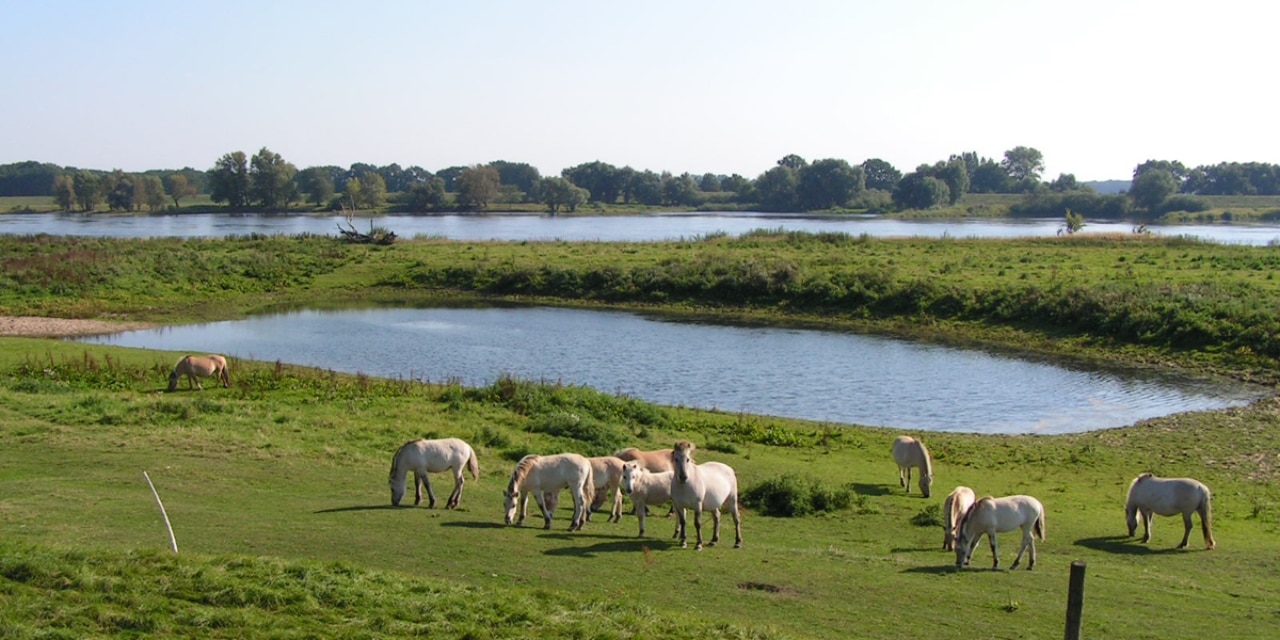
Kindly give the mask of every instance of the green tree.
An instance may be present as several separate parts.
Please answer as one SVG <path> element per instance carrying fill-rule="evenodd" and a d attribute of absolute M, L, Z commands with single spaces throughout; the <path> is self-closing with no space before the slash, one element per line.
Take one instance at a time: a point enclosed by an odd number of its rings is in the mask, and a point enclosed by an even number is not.
<path fill-rule="evenodd" d="M 594 161 L 564 169 L 561 175 L 576 185 L 585 188 L 590 192 L 592 201 L 610 204 L 616 202 L 625 187 L 625 177 L 621 171 L 613 165 L 598 161 Z"/>
<path fill-rule="evenodd" d="M 797 173 L 796 197 L 800 206 L 806 210 L 819 210 L 845 206 L 865 188 L 865 175 L 861 167 L 853 167 L 847 161 L 839 159 L 822 159 L 801 167 Z"/>
<path fill-rule="evenodd" d="M 776 162 L 778 166 L 786 167 L 798 171 L 809 163 L 804 158 L 796 154 L 788 154 Z"/>
<path fill-rule="evenodd" d="M 556 213 L 562 206 L 566 211 L 573 212 L 579 206 L 585 203 L 589 197 L 589 191 L 575 185 L 566 178 L 555 176 L 540 180 L 539 188 L 542 203 L 546 205 L 551 213 Z"/>
<path fill-rule="evenodd" d="M 526 163 L 518 163 L 499 160 L 491 162 L 489 166 L 493 167 L 498 173 L 501 185 L 513 185 L 526 194 L 533 192 L 535 186 L 541 178 L 539 171 L 534 167 Z"/>
<path fill-rule="evenodd" d="M 71 211 L 76 203 L 76 196 L 73 177 L 65 174 L 60 174 L 55 177 L 52 190 L 54 201 L 63 211 Z"/>
<path fill-rule="evenodd" d="M 460 205 L 468 208 L 485 209 L 488 205 L 499 193 L 501 186 L 500 176 L 494 167 L 488 166 L 475 165 L 464 170 L 458 177 L 457 181 L 458 185 L 457 198 Z"/>
<path fill-rule="evenodd" d="M 986 159 L 978 164 L 970 176 L 970 191 L 974 193 L 1009 193 L 1013 182 L 1004 166 L 990 159 Z"/>
<path fill-rule="evenodd" d="M 794 210 L 797 206 L 798 171 L 788 166 L 780 164 L 766 171 L 757 178 L 754 184 L 756 196 L 761 204 L 768 208 L 781 211 Z"/>
<path fill-rule="evenodd" d="M 132 177 L 117 169 L 110 174 L 109 183 L 110 187 L 106 194 L 106 199 L 109 210 L 130 211 L 134 209 L 135 186 Z"/>
<path fill-rule="evenodd" d="M 296 187 L 294 179 L 298 171 L 293 164 L 286 161 L 277 153 L 264 147 L 251 158 L 250 176 L 252 197 L 259 202 L 263 209 L 269 211 L 287 209 L 289 204 L 296 198 Z"/>
<path fill-rule="evenodd" d="M 721 180 L 720 188 L 723 191 L 734 193 L 741 201 L 743 195 L 751 188 L 751 181 L 740 175 L 735 173 Z"/>
<path fill-rule="evenodd" d="M 348 189 L 352 189 L 352 180 L 355 184 L 355 192 L 350 195 L 354 207 L 363 210 L 373 210 L 381 207 L 386 203 L 387 190 L 384 178 L 375 170 L 370 170 L 347 182 Z"/>
<path fill-rule="evenodd" d="M 331 200 L 335 192 L 332 167 L 311 166 L 299 171 L 295 178 L 295 182 L 300 193 L 304 194 L 308 202 L 312 202 L 317 206 L 323 205 Z"/>
<path fill-rule="evenodd" d="M 639 203 L 650 206 L 656 206 L 662 204 L 664 195 L 662 176 L 650 170 L 631 172 L 627 182 L 626 191 L 630 194 L 629 198 Z"/>
<path fill-rule="evenodd" d="M 861 164 L 864 174 L 865 188 L 887 191 L 892 191 L 902 176 L 901 172 L 888 162 L 878 158 L 873 158 L 865 161 Z"/>
<path fill-rule="evenodd" d="M 696 206 L 701 203 L 701 193 L 694 178 L 688 172 L 675 177 L 668 173 L 662 176 L 664 202 L 669 204 L 687 206 Z"/>
<path fill-rule="evenodd" d="M 1155 211 L 1161 203 L 1170 196 L 1178 192 L 1179 184 L 1178 179 L 1168 170 L 1161 168 L 1145 170 L 1134 180 L 1128 193 L 1136 205 L 1150 211 Z"/>
<path fill-rule="evenodd" d="M 1043 157 L 1040 151 L 1034 148 L 1023 146 L 1019 146 L 1005 152 L 1001 165 L 1009 176 L 1016 182 L 1029 179 L 1038 181 L 1044 169 Z"/>
<path fill-rule="evenodd" d="M 230 208 L 239 209 L 246 207 L 250 201 L 250 180 L 247 156 L 241 150 L 223 155 L 207 173 L 211 200 L 216 203 L 226 203 Z"/>
<path fill-rule="evenodd" d="M 140 176 L 145 194 L 145 203 L 149 211 L 155 211 L 161 209 L 166 205 L 168 197 L 164 188 L 163 182 L 159 176 L 155 175 L 147 175 L 145 176 Z"/>
<path fill-rule="evenodd" d="M 937 178 L 947 184 L 949 194 L 947 200 L 948 204 L 955 205 L 968 192 L 970 184 L 967 167 L 963 159 L 958 157 L 953 157 L 950 161 L 946 162 L 939 161 L 931 167 L 923 165 L 917 169 L 917 173 L 922 173 Z"/>
<path fill-rule="evenodd" d="M 444 180 L 438 177 L 432 176 L 411 185 L 406 203 L 409 210 L 413 212 L 424 212 L 440 208 L 445 200 L 446 193 Z"/>
<path fill-rule="evenodd" d="M 173 173 L 168 178 L 168 195 L 173 201 L 175 208 L 180 207 L 180 199 L 188 197 L 192 197 L 196 195 L 196 187 L 188 180 L 187 176 L 181 173 Z"/>
<path fill-rule="evenodd" d="M 892 196 L 893 203 L 900 209 L 927 209 L 936 207 L 948 201 L 952 192 L 945 182 L 939 179 L 920 172 L 913 172 L 904 176 L 895 187 Z"/>
<path fill-rule="evenodd" d="M 84 212 L 93 211 L 102 201 L 105 194 L 104 185 L 109 176 L 103 176 L 87 170 L 76 171 L 73 177 L 74 190 L 77 202 Z"/>
<path fill-rule="evenodd" d="M 699 178 L 698 185 L 699 190 L 705 193 L 719 192 L 721 188 L 721 178 L 715 174 L 709 172 L 704 174 Z"/>

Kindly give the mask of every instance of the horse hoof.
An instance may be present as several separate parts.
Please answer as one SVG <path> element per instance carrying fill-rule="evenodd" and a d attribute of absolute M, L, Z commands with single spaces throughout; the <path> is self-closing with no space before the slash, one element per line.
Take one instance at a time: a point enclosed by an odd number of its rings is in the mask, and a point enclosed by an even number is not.
<path fill-rule="evenodd" d="M 695 551 L 699 551 L 703 550 L 703 546 L 702 544 L 698 544 L 696 545 L 695 546 Z"/>
<path fill-rule="evenodd" d="M 737 542 L 734 546 L 735 549 L 741 549 L 743 546 L 741 542 Z"/>

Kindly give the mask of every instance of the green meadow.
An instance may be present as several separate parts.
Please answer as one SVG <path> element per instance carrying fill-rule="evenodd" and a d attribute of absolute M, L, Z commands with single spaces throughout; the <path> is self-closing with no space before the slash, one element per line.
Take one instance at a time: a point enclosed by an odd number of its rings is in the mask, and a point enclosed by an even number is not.
<path fill-rule="evenodd" d="M 1276 562 L 1280 555 L 1280 400 L 1271 397 L 1244 408 L 1173 415 L 1118 429 L 1062 436 L 994 436 L 921 432 L 935 459 L 934 495 L 903 492 L 888 449 L 897 430 L 660 406 L 579 387 L 505 379 L 477 388 L 340 374 L 279 363 L 232 361 L 232 388 L 163 392 L 176 354 L 11 336 L 0 340 L 0 630 L 5 637 L 568 637 L 1043 638 L 1063 633 L 1069 564 L 1087 562 L 1083 633 L 1090 638 L 1274 638 L 1280 631 Z M 669 243 L 460 243 L 421 238 L 387 247 L 350 245 L 325 237 L 128 240 L 0 236 L 0 313 L 172 323 L 224 319 L 297 306 L 338 306 L 357 296 L 369 303 L 420 304 L 443 299 L 616 306 L 744 322 L 789 323 L 864 331 L 1083 361 L 1145 367 L 1275 385 L 1277 349 L 1266 334 L 1277 321 L 1276 249 L 1133 237 L 1073 237 L 1031 241 L 903 240 L 763 232 L 739 239 L 716 237 Z M 818 505 L 813 496 L 840 496 L 805 516 L 779 517 L 758 501 L 744 511 L 744 548 L 679 549 L 670 539 L 672 521 L 654 515 L 642 539 L 630 514 L 612 525 L 599 515 L 580 532 L 569 533 L 565 499 L 551 529 L 502 525 L 502 490 L 515 460 L 527 453 L 571 450 L 596 456 L 625 446 L 668 447 L 679 438 L 695 441 L 699 458 L 733 465 L 744 493 L 770 483 L 790 487 L 790 504 Z M 992 571 L 985 541 L 962 572 L 942 549 L 939 507 L 947 491 L 962 483 L 983 494 L 1031 493 L 1047 506 L 1047 534 L 1034 571 Z M 479 451 L 481 479 L 467 482 L 459 510 L 390 507 L 387 475 L 391 454 L 409 438 L 462 436 Z M 1127 482 L 1141 472 L 1198 478 L 1213 488 L 1216 550 L 1206 552 L 1197 527 L 1183 551 L 1179 518 L 1157 518 L 1149 545 L 1126 535 L 1122 509 Z M 180 549 L 176 555 L 143 471 L 154 481 Z M 1017 553 L 1017 534 L 999 536 L 1002 567 Z M 452 480 L 431 478 L 442 503 Z"/>

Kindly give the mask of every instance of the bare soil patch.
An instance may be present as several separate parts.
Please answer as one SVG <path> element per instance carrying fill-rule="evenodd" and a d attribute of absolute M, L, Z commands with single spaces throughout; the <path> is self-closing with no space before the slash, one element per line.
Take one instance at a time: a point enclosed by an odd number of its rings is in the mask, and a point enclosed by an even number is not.
<path fill-rule="evenodd" d="M 0 336 L 43 337 L 66 337 L 96 335 L 156 327 L 152 323 L 135 322 L 125 322 L 90 319 L 72 319 L 26 316 L 0 316 Z"/>

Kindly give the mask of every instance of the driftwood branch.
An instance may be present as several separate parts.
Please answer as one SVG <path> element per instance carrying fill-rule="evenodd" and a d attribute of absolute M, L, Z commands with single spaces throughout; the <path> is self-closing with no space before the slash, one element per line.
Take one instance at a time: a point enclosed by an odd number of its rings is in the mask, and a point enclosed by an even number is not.
<path fill-rule="evenodd" d="M 374 228 L 372 218 L 370 222 L 370 232 L 366 234 L 359 231 L 355 228 L 353 223 L 354 211 L 346 209 L 345 204 L 343 205 L 346 221 L 346 229 L 340 222 L 337 226 L 344 239 L 350 242 L 372 244 L 379 244 L 388 245 L 394 243 L 396 239 L 396 234 L 390 231 Z"/>

